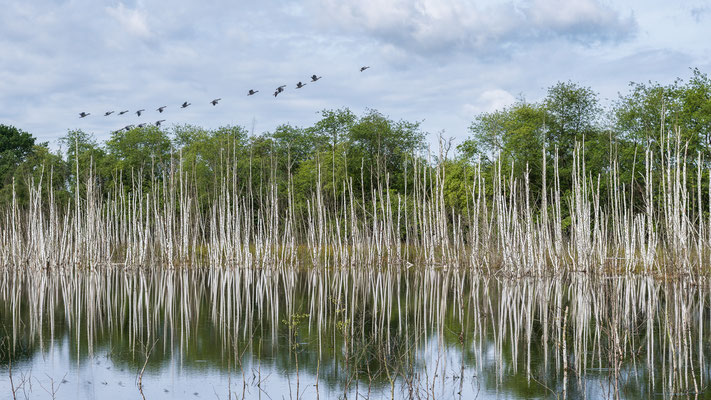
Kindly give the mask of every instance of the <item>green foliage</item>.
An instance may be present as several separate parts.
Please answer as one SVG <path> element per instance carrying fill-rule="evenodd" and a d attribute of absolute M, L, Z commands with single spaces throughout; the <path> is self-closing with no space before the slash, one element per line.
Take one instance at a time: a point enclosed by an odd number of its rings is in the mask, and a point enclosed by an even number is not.
<path fill-rule="evenodd" d="M 12 183 L 13 172 L 18 165 L 24 161 L 27 156 L 31 153 L 35 144 L 35 139 L 28 133 L 11 126 L 0 124 L 0 189 L 7 185 Z"/>
<path fill-rule="evenodd" d="M 246 131 L 241 127 L 226 126 L 213 131 L 205 130 L 201 128 L 188 125 L 174 127 L 173 133 L 174 138 L 173 142 L 174 149 L 178 149 L 179 154 L 171 154 L 171 159 L 182 159 L 181 172 L 189 176 L 194 183 L 202 203 L 206 203 L 209 197 L 214 197 L 217 183 L 221 182 L 224 177 L 233 175 L 226 172 L 239 168 L 244 169 L 243 161 L 245 157 L 245 149 L 247 137 Z M 244 176 L 243 170 L 238 176 Z"/>
<path fill-rule="evenodd" d="M 668 85 L 662 85 L 658 83 L 630 83 L 630 93 L 621 96 L 614 108 L 615 127 L 625 138 L 639 144 L 645 144 L 649 142 L 653 145 L 659 145 L 662 136 L 676 127 L 680 130 L 683 142 L 688 143 L 690 154 L 708 152 L 708 147 L 711 142 L 711 81 L 706 74 L 701 73 L 698 69 L 694 69 L 692 76 L 688 82 L 678 79 L 673 83 Z"/>
<path fill-rule="evenodd" d="M 471 162 L 480 159 L 491 167 L 493 161 L 500 162 L 505 175 L 509 175 L 513 166 L 515 176 L 523 176 L 527 167 L 531 173 L 531 181 L 533 186 L 540 188 L 542 180 L 541 174 L 542 152 L 545 136 L 544 130 L 546 117 L 546 111 L 545 106 L 518 101 L 511 106 L 502 110 L 479 115 L 469 128 L 473 136 L 458 147 L 464 159 Z"/>
<path fill-rule="evenodd" d="M 531 194 L 534 201 L 540 199 L 543 180 L 543 148 L 547 153 L 547 182 L 553 182 L 553 160 L 557 155 L 559 162 L 559 175 L 562 193 L 569 192 L 572 186 L 573 156 L 577 142 L 581 144 L 589 172 L 604 173 L 609 166 L 611 133 L 600 129 L 602 109 L 594 91 L 571 82 L 560 82 L 548 89 L 547 96 L 539 103 L 530 103 L 520 100 L 505 109 L 478 115 L 469 129 L 472 135 L 458 147 L 460 158 L 471 163 L 481 160 L 485 169 L 484 176 L 492 176 L 495 168 L 501 168 L 503 176 L 523 177 L 528 172 Z"/>
<path fill-rule="evenodd" d="M 390 188 L 403 191 L 405 179 L 404 173 L 406 162 L 425 149 L 424 141 L 425 133 L 420 131 L 420 122 L 392 121 L 376 111 L 371 110 L 350 129 L 348 136 L 348 164 L 353 176 L 358 176 L 363 165 L 369 170 L 365 175 L 362 190 L 370 191 L 374 187 L 385 182 L 386 175 L 388 175 Z"/>
<path fill-rule="evenodd" d="M 166 168 L 170 165 L 171 151 L 171 142 L 166 132 L 155 126 L 149 126 L 142 128 L 135 128 L 128 131 L 121 130 L 113 133 L 111 137 L 106 143 L 106 152 L 114 169 L 124 172 L 125 183 L 130 186 L 131 179 L 142 179 L 147 182 L 153 176 L 160 177 Z"/>
<path fill-rule="evenodd" d="M 475 167 L 462 158 L 457 160 L 446 160 L 443 165 L 445 173 L 444 188 L 445 203 L 448 209 L 452 209 L 460 215 L 466 215 L 468 208 L 467 202 L 471 197 L 474 181 L 474 173 Z"/>
<path fill-rule="evenodd" d="M 549 150 L 557 146 L 560 159 L 567 160 L 572 159 L 575 143 L 587 141 L 590 137 L 598 135 L 598 120 L 602 111 L 596 93 L 589 88 L 580 86 L 571 82 L 560 82 L 549 88 L 547 96 L 543 103 L 546 113 L 546 142 L 550 145 Z"/>
<path fill-rule="evenodd" d="M 679 79 L 668 85 L 650 82 L 646 83 L 630 83 L 630 92 L 621 96 L 613 107 L 614 127 L 620 141 L 615 153 L 621 157 L 620 171 L 625 183 L 640 178 L 632 176 L 632 171 L 643 171 L 644 159 L 643 148 L 649 145 L 656 157 L 664 144 L 668 133 L 678 129 L 681 136 L 682 145 L 686 147 L 690 189 L 692 194 L 697 192 L 697 155 L 701 156 L 704 169 L 709 167 L 711 143 L 711 79 L 697 69 L 693 69 L 691 78 L 687 81 Z M 701 191 L 705 196 L 708 192 L 708 171 L 703 178 Z"/>
<path fill-rule="evenodd" d="M 48 148 L 46 143 L 33 146 L 32 150 L 18 166 L 13 170 L 10 178 L 11 183 L 0 188 L 0 204 L 11 204 L 14 190 L 18 205 L 27 205 L 29 200 L 29 193 L 30 187 L 40 187 L 44 206 L 49 204 L 50 186 L 53 190 L 54 200 L 59 206 L 65 206 L 70 198 L 70 194 L 65 185 L 69 177 L 69 171 L 67 163 L 62 159 L 61 155 L 52 153 Z M 12 183 L 14 179 L 14 188 Z"/>
<path fill-rule="evenodd" d="M 85 183 L 90 175 L 96 178 L 98 185 L 109 186 L 112 184 L 112 164 L 108 159 L 105 149 L 101 147 L 92 135 L 80 130 L 71 130 L 63 137 L 58 140 L 62 147 L 66 149 L 66 161 L 68 172 L 69 183 L 71 186 L 71 191 L 74 192 L 78 181 Z M 80 191 L 85 190 L 80 183 Z"/>

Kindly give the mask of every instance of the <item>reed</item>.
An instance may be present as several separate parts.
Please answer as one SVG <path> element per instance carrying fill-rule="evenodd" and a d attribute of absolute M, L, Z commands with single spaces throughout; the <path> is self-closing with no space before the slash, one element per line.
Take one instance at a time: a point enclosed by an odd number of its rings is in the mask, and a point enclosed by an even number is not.
<path fill-rule="evenodd" d="M 320 172 L 304 208 L 296 208 L 292 178 L 284 189 L 273 180 L 265 182 L 259 192 L 241 190 L 236 170 L 220 175 L 214 195 L 208 200 L 198 198 L 194 179 L 184 171 L 179 155 L 148 185 L 136 178 L 128 188 L 118 176 L 109 192 L 98 187 L 88 164 L 88 179 L 77 188 L 74 200 L 64 208 L 59 208 L 52 192 L 42 193 L 42 182 L 30 182 L 29 205 L 21 208 L 16 201 L 0 212 L 0 264 L 6 268 L 49 269 L 96 269 L 119 265 L 127 267 L 231 267 L 254 268 L 302 267 L 357 268 L 415 265 L 419 267 L 468 268 L 513 276 L 542 275 L 572 271 L 600 274 L 698 275 L 708 273 L 711 262 L 711 192 L 705 205 L 702 193 L 690 193 L 685 150 L 678 131 L 667 134 L 659 156 L 646 149 L 642 182 L 636 182 L 644 196 L 644 209 L 635 208 L 633 185 L 621 184 L 616 161 L 612 159 L 608 176 L 589 176 L 580 145 L 576 151 L 572 173 L 573 191 L 568 195 L 561 194 L 557 159 L 553 159 L 554 179 L 550 187 L 544 178 L 541 200 L 532 201 L 527 172 L 523 177 L 504 176 L 500 163 L 493 174 L 493 191 L 489 194 L 481 165 L 475 164 L 466 199 L 466 211 L 457 212 L 446 205 L 447 153 L 430 162 L 414 161 L 403 194 L 391 190 L 387 174 L 372 190 L 354 191 L 352 179 L 330 184 L 343 188 L 340 195 L 323 188 Z M 599 186 L 604 179 L 611 189 L 609 198 L 601 198 Z M 699 156 L 697 176 L 700 181 L 703 165 Z M 543 177 L 547 160 L 543 151 Z M 570 218 L 564 221 L 564 210 Z"/>

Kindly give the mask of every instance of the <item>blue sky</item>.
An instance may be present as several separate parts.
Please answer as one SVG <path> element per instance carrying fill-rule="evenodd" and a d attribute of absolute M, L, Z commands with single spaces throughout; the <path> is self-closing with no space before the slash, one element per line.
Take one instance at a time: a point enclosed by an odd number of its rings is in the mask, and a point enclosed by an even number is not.
<path fill-rule="evenodd" d="M 505 106 L 520 97 L 537 102 L 555 82 L 571 80 L 596 90 L 604 104 L 615 100 L 631 81 L 671 83 L 676 77 L 688 77 L 692 66 L 711 73 L 711 4 L 707 1 L 676 1 L 519 0 L 503 1 L 431 0 L 326 0 L 241 2 L 216 0 L 190 1 L 0 0 L 0 123 L 15 125 L 57 148 L 56 140 L 70 129 L 82 129 L 105 141 L 112 131 L 127 125 L 166 119 L 166 125 L 188 123 L 210 128 L 237 124 L 259 133 L 271 130 L 283 122 L 305 127 L 317 121 L 321 109 L 348 107 L 359 115 L 371 107 L 394 119 L 418 120 L 433 139 L 437 131 L 461 141 L 475 115 Z M 294 85 L 316 73 L 324 78 L 297 91 Z M 288 87 L 277 99 L 270 94 L 282 83 Z M 130 114 L 103 116 L 104 111 L 131 110 Z M 255 96 L 246 96 L 249 88 L 261 91 Z M 187 109 L 178 108 L 184 100 L 193 104 Z M 216 107 L 208 103 L 214 98 L 223 98 Z M 88 118 L 78 119 L 81 111 L 92 113 Z M 372 67 L 363 73 L 358 70 L 363 64 Z M 153 110 L 168 105 L 163 115 Z M 139 118 L 132 111 L 147 109 Z"/>

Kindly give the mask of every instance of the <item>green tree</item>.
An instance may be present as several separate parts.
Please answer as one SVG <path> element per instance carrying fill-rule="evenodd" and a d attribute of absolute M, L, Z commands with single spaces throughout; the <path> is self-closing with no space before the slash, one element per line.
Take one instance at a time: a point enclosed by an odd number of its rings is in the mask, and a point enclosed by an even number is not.
<path fill-rule="evenodd" d="M 317 129 L 313 128 L 303 129 L 286 124 L 278 126 L 274 132 L 269 135 L 274 140 L 275 150 L 279 158 L 279 164 L 287 171 L 293 173 L 303 162 L 314 158 L 315 154 L 324 149 L 330 146 L 329 137 L 322 134 L 321 128 Z"/>
<path fill-rule="evenodd" d="M 707 151 L 711 142 L 711 81 L 706 74 L 701 73 L 698 69 L 694 69 L 688 83 L 678 78 L 674 83 L 667 85 L 652 82 L 644 83 L 631 83 L 629 93 L 620 96 L 614 107 L 614 119 L 615 127 L 624 138 L 639 144 L 658 146 L 662 136 L 679 127 L 683 143 L 688 143 L 691 154 Z"/>
<path fill-rule="evenodd" d="M 708 184 L 708 170 L 711 160 L 711 81 L 708 76 L 697 69 L 693 69 L 691 78 L 687 80 L 677 79 L 671 84 L 664 85 L 655 82 L 641 83 L 631 83 L 629 92 L 620 96 L 613 108 L 614 127 L 619 134 L 622 145 L 616 155 L 620 158 L 622 181 L 627 183 L 640 178 L 631 176 L 631 171 L 644 171 L 644 150 L 648 145 L 657 159 L 663 150 L 661 146 L 678 132 L 687 157 L 690 193 L 693 198 L 697 192 L 697 157 L 701 155 L 703 164 L 701 184 L 702 202 L 707 202 Z M 659 163 L 653 163 L 652 168 L 657 170 Z M 692 199 L 691 204 L 698 204 L 697 199 Z"/>
<path fill-rule="evenodd" d="M 236 179 L 244 176 L 245 171 L 240 169 L 242 161 L 245 157 L 245 150 L 247 133 L 242 127 L 228 126 L 219 128 L 215 130 L 207 130 L 189 125 L 175 127 L 173 132 L 174 136 L 174 144 L 178 150 L 176 155 L 182 162 L 182 170 L 196 186 L 201 201 L 205 202 L 215 196 L 216 186 L 225 179 Z M 244 178 L 239 184 L 245 185 Z"/>
<path fill-rule="evenodd" d="M 342 182 L 348 179 L 348 155 L 350 146 L 349 135 L 358 118 L 348 107 L 342 109 L 322 110 L 320 120 L 313 126 L 305 129 L 305 133 L 313 144 L 313 151 L 311 155 L 311 161 L 304 167 L 310 170 L 301 172 L 301 183 L 303 187 L 303 176 L 311 176 L 313 183 L 318 176 L 318 172 L 320 168 L 322 182 L 328 194 L 326 201 L 335 202 L 342 189 Z"/>
<path fill-rule="evenodd" d="M 380 185 L 384 185 L 386 174 L 388 175 L 390 188 L 400 191 L 404 190 L 406 163 L 411 162 L 412 157 L 422 152 L 425 148 L 425 134 L 420 128 L 420 122 L 394 121 L 374 110 L 370 110 L 353 125 L 348 134 L 349 145 L 348 152 L 348 168 L 352 176 L 359 177 L 361 172 L 361 167 L 365 168 L 364 175 L 363 190 L 369 191 Z"/>
<path fill-rule="evenodd" d="M 112 179 L 114 167 L 107 158 L 106 151 L 101 147 L 92 134 L 87 133 L 81 130 L 70 130 L 66 135 L 59 139 L 60 146 L 66 149 L 66 163 L 69 170 L 67 177 L 72 192 L 74 192 L 78 177 L 80 189 L 85 185 L 90 176 L 94 179 L 97 184 L 105 188 L 110 187 L 113 183 Z"/>
<path fill-rule="evenodd" d="M 12 179 L 15 170 L 26 157 L 32 153 L 35 143 L 35 139 L 31 134 L 11 126 L 0 124 L 0 189 L 7 185 L 12 183 Z"/>
<path fill-rule="evenodd" d="M 549 151 L 553 152 L 556 146 L 562 164 L 567 165 L 572 158 L 576 143 L 581 143 L 585 141 L 599 133 L 598 124 L 602 109 L 599 104 L 597 94 L 590 88 L 581 86 L 571 82 L 560 82 L 548 89 L 548 94 L 544 101 L 544 106 L 546 110 L 546 141 L 549 146 Z"/>
<path fill-rule="evenodd" d="M 50 198 L 61 209 L 66 206 L 70 196 L 66 183 L 69 178 L 70 169 L 59 153 L 52 153 L 48 147 L 48 143 L 42 143 L 34 146 L 32 150 L 12 173 L 15 183 L 14 189 L 11 184 L 0 188 L 0 204 L 7 205 L 11 204 L 14 190 L 18 204 L 23 206 L 28 204 L 30 188 L 39 189 L 42 197 L 42 207 L 47 208 L 50 203 Z"/>
<path fill-rule="evenodd" d="M 548 154 L 548 160 L 553 161 L 554 157 L 558 156 L 559 175 L 562 194 L 565 195 L 570 192 L 572 185 L 573 162 L 576 143 L 581 145 L 581 157 L 584 157 L 587 177 L 591 177 L 595 179 L 608 171 L 611 151 L 611 142 L 614 141 L 613 132 L 602 130 L 602 114 L 603 110 L 599 103 L 597 93 L 590 88 L 570 82 L 560 82 L 550 88 L 543 104 L 546 110 L 546 143 Z M 604 196 L 607 190 L 607 179 L 601 179 L 601 190 Z M 549 182 L 552 182 L 554 169 L 549 165 Z M 564 214 L 568 212 L 564 209 Z"/>
<path fill-rule="evenodd" d="M 171 167 L 171 142 L 166 132 L 157 127 L 150 126 L 142 128 L 135 128 L 128 131 L 121 130 L 113 133 L 111 137 L 106 143 L 107 160 L 111 168 L 122 176 L 125 187 L 130 188 L 134 181 L 141 182 L 146 185 L 154 179 L 160 179 L 164 171 Z"/>
<path fill-rule="evenodd" d="M 485 165 L 491 166 L 493 161 L 501 162 L 502 172 L 509 175 L 513 166 L 515 176 L 520 177 L 529 169 L 531 186 L 540 188 L 542 184 L 541 174 L 542 168 L 542 152 L 545 136 L 544 126 L 546 115 L 545 107 L 537 104 L 533 104 L 520 100 L 511 106 L 499 111 L 480 114 L 470 126 L 471 137 L 457 147 L 462 157 L 471 160 L 481 159 Z"/>

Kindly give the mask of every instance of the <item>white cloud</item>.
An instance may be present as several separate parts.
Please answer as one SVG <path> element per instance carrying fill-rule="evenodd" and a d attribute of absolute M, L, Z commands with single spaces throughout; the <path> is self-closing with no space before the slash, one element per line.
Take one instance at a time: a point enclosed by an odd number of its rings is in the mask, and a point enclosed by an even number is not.
<path fill-rule="evenodd" d="M 500 89 L 495 89 L 491 90 L 488 90 L 482 93 L 479 97 L 479 105 L 487 112 L 491 112 L 498 109 L 501 109 L 510 105 L 515 102 L 515 98 L 507 91 Z"/>
<path fill-rule="evenodd" d="M 599 0 L 520 0 L 512 2 L 498 2 L 485 5 L 469 0 L 315 0 L 314 8 L 318 10 L 320 23 L 338 31 L 364 33 L 384 42 L 391 43 L 423 53 L 445 51 L 453 48 L 488 53 L 546 38 L 564 37 L 579 42 L 618 41 L 629 37 L 637 30 L 633 16 L 625 17 Z"/>
<path fill-rule="evenodd" d="M 473 102 L 464 104 L 461 109 L 462 117 L 472 120 L 478 114 L 486 112 L 491 112 L 502 109 L 509 106 L 515 102 L 515 97 L 507 91 L 502 89 L 497 88 L 495 89 L 489 89 L 482 92 L 478 96 Z"/>
<path fill-rule="evenodd" d="M 146 15 L 143 11 L 136 9 L 130 9 L 125 7 L 123 3 L 119 3 L 117 7 L 107 7 L 106 9 L 109 15 L 111 15 L 115 20 L 119 22 L 124 29 L 129 33 L 139 37 L 146 38 L 151 37 L 151 31 L 149 28 Z"/>

